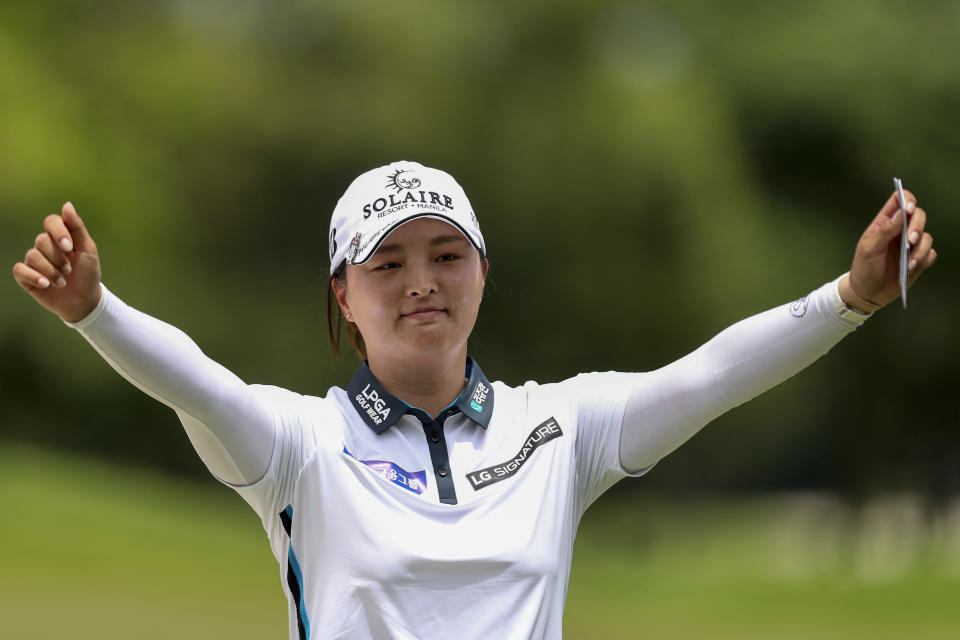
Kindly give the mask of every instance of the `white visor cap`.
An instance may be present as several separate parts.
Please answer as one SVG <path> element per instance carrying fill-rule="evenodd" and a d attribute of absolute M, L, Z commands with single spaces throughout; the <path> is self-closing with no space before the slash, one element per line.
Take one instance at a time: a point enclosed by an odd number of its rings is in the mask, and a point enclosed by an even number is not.
<path fill-rule="evenodd" d="M 427 217 L 444 221 L 458 229 L 485 258 L 486 252 L 478 221 L 463 190 L 453 177 L 443 171 L 427 167 L 415 162 L 399 161 L 364 173 L 353 181 L 339 200 L 332 215 L 329 234 L 330 271 L 332 275 L 342 263 L 361 264 L 369 260 L 386 237 L 399 226 L 416 218 Z"/>

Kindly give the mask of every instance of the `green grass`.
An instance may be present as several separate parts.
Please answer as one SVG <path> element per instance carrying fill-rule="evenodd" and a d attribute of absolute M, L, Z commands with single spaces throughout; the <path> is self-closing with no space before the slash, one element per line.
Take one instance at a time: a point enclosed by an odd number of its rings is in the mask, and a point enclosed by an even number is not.
<path fill-rule="evenodd" d="M 674 506 L 661 499 L 597 507 L 596 513 L 588 513 L 580 529 L 571 580 L 565 626 L 568 638 L 906 638 L 957 638 L 960 627 L 960 565 L 957 560 L 960 547 L 960 527 L 944 518 L 927 519 L 915 498 L 901 497 L 880 501 L 862 509 L 852 509 L 825 497 L 791 495 L 700 501 Z"/>
<path fill-rule="evenodd" d="M 921 502 L 908 496 L 892 497 L 855 510 L 824 496 L 783 496 L 702 499 L 678 504 L 648 497 L 628 503 L 601 500 L 585 517 L 578 538 L 565 621 L 565 638 L 955 638 L 960 628 L 960 511 L 927 514 Z M 287 622 L 278 569 L 256 516 L 239 498 L 213 481 L 197 483 L 30 448 L 0 448 L 0 639 L 229 638 L 237 640 L 287 637 Z"/>
<path fill-rule="evenodd" d="M 0 513 L 4 514 L 0 537 L 0 638 L 37 640 L 59 638 L 165 638 L 284 638 L 287 621 L 279 571 L 256 515 L 234 494 L 211 483 L 199 484 L 174 480 L 128 468 L 103 466 L 94 462 L 24 449 L 0 451 Z"/>

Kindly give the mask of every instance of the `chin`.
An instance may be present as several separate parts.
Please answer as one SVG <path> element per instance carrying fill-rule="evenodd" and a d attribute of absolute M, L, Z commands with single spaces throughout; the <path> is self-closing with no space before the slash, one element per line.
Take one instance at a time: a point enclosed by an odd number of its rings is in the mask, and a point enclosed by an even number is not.
<path fill-rule="evenodd" d="M 421 331 L 415 336 L 407 336 L 407 340 L 404 341 L 411 356 L 415 357 L 421 355 L 434 354 L 439 355 L 460 349 L 465 341 L 452 336 L 446 331 L 430 331 L 429 328 L 424 328 L 428 330 Z"/>

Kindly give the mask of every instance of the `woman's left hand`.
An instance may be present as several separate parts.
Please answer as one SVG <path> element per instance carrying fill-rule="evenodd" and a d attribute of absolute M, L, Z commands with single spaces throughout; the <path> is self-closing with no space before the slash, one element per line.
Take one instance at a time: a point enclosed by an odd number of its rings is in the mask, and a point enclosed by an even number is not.
<path fill-rule="evenodd" d="M 884 306 L 900 296 L 899 275 L 900 249 L 903 213 L 900 208 L 897 194 L 895 190 L 861 237 L 857 245 L 849 276 L 839 282 L 839 292 L 845 303 L 858 310 L 869 313 Z M 904 190 L 908 219 L 908 239 L 911 246 L 908 259 L 908 287 L 935 262 L 938 253 L 932 248 L 933 240 L 932 235 L 924 231 L 927 215 L 924 210 L 916 206 L 916 198 L 911 192 Z"/>

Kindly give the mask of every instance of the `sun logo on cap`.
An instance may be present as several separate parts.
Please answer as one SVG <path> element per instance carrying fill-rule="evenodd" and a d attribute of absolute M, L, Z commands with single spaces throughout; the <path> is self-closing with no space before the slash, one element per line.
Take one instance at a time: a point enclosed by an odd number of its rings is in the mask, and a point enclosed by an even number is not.
<path fill-rule="evenodd" d="M 421 183 L 420 179 L 415 177 L 400 175 L 405 173 L 409 173 L 410 170 L 399 169 L 389 177 L 387 182 L 388 188 L 394 188 L 398 193 L 404 189 L 413 189 L 419 187 Z"/>

